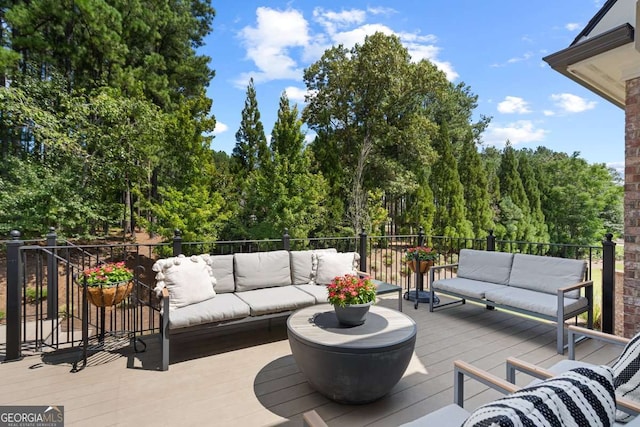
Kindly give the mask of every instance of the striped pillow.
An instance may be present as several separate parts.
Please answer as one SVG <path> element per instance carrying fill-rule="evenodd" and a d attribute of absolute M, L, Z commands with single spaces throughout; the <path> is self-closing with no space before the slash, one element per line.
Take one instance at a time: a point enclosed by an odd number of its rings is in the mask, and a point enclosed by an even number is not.
<path fill-rule="evenodd" d="M 462 426 L 506 426 L 529 425 L 538 427 L 545 426 L 613 426 L 616 411 L 612 369 L 606 366 L 595 366 L 588 368 L 576 368 L 482 406 L 472 413 Z"/>
<path fill-rule="evenodd" d="M 614 382 L 615 392 L 617 396 L 624 397 L 634 401 L 640 404 L 640 334 L 636 334 L 625 347 L 617 361 L 612 366 L 615 377 Z M 626 422 L 635 417 L 619 410 L 616 412 L 616 421 L 621 422 Z"/>

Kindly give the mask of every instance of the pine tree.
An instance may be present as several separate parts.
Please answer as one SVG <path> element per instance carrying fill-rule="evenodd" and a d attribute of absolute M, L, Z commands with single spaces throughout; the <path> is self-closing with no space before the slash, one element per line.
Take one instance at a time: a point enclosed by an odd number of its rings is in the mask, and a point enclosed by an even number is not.
<path fill-rule="evenodd" d="M 516 227 L 515 232 L 509 234 L 516 240 L 527 241 L 533 241 L 534 231 L 531 221 L 531 212 L 529 203 L 518 169 L 518 164 L 514 149 L 508 141 L 502 153 L 502 157 L 498 174 L 500 180 L 501 200 L 501 210 L 504 204 L 502 202 L 508 197 L 508 205 L 514 204 L 520 212 L 515 223 L 512 227 Z"/>
<path fill-rule="evenodd" d="M 452 237 L 473 237 L 472 227 L 466 217 L 463 190 L 449 135 L 447 123 L 443 121 L 440 125 L 440 132 L 434 142 L 434 148 L 440 156 L 433 166 L 430 182 L 436 209 L 434 218 L 433 231 L 436 235 L 442 235 Z"/>
<path fill-rule="evenodd" d="M 518 169 L 529 204 L 530 208 L 532 224 L 534 230 L 533 241 L 545 243 L 549 241 L 549 235 L 547 226 L 545 222 L 545 217 L 542 210 L 541 195 L 539 188 L 537 179 L 529 158 L 532 155 L 523 150 L 519 152 L 518 161 Z"/>
<path fill-rule="evenodd" d="M 236 171 L 245 176 L 268 162 L 269 152 L 262 122 L 261 122 L 253 79 L 251 78 L 247 89 L 240 127 L 235 136 L 236 140 L 236 144 L 233 150 L 232 157 L 236 162 Z"/>
<path fill-rule="evenodd" d="M 464 196 L 467 218 L 471 222 L 474 234 L 476 238 L 482 238 L 488 236 L 488 231 L 494 229 L 493 214 L 491 207 L 491 201 L 489 196 L 487 172 L 483 167 L 481 157 L 477 150 L 471 135 L 469 135 L 462 144 L 459 167 L 460 180 L 464 191 Z"/>

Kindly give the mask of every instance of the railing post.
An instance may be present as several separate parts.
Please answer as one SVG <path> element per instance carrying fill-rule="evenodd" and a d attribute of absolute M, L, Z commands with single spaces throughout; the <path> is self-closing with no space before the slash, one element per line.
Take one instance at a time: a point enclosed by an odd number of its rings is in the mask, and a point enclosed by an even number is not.
<path fill-rule="evenodd" d="M 22 271 L 20 248 L 24 243 L 20 238 L 20 231 L 14 230 L 10 233 L 12 240 L 7 243 L 7 291 L 6 308 L 7 312 L 6 317 L 6 360 L 17 360 L 21 358 L 21 325 Z"/>
<path fill-rule="evenodd" d="M 424 291 L 424 277 L 420 270 L 420 263 L 417 259 L 418 255 L 416 251 L 416 266 L 415 270 L 416 278 L 416 300 L 415 309 L 417 307 L 421 293 Z M 421 247 L 425 245 L 425 239 L 424 228 L 421 226 L 418 233 L 418 246 Z"/>
<path fill-rule="evenodd" d="M 496 239 L 494 235 L 493 234 L 494 231 L 493 230 L 489 230 L 489 234 L 487 237 L 487 251 L 495 251 L 495 247 Z"/>
<path fill-rule="evenodd" d="M 290 236 L 288 232 L 288 228 L 284 228 L 284 233 L 282 237 L 283 245 L 283 249 L 289 251 L 290 251 Z"/>
<path fill-rule="evenodd" d="M 181 232 L 178 228 L 174 230 L 173 245 L 173 256 L 177 256 L 181 254 L 182 254 L 182 241 Z"/>
<path fill-rule="evenodd" d="M 616 243 L 612 241 L 613 234 L 609 233 L 606 236 L 606 240 L 602 242 L 603 248 L 602 293 L 602 303 L 601 318 L 602 332 L 614 334 L 615 312 L 615 305 L 614 301 L 615 291 L 615 251 Z"/>
<path fill-rule="evenodd" d="M 363 226 L 359 236 L 360 240 L 359 250 L 360 260 L 360 271 L 365 272 L 367 268 L 367 234 Z"/>
<path fill-rule="evenodd" d="M 47 318 L 52 319 L 57 318 L 58 308 L 58 275 L 56 257 L 56 249 L 53 247 L 57 246 L 57 235 L 54 227 L 50 227 L 50 231 L 46 236 L 46 245 L 50 248 L 47 254 Z"/>

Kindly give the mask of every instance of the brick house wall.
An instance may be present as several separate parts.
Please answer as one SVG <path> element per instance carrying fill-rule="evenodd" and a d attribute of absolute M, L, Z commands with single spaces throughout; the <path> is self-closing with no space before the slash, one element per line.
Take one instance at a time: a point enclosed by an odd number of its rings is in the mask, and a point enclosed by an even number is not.
<path fill-rule="evenodd" d="M 638 264 L 640 257 L 640 109 L 640 77 L 636 77 L 626 81 L 625 135 L 625 183 L 624 206 L 624 273 L 623 298 L 624 311 L 623 320 L 624 336 L 630 337 L 640 330 L 640 268 Z"/>

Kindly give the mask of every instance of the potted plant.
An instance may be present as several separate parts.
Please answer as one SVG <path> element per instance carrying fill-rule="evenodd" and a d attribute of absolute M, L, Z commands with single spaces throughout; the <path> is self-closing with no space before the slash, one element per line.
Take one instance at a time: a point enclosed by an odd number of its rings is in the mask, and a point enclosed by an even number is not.
<path fill-rule="evenodd" d="M 410 268 L 414 273 L 418 268 L 421 274 L 427 271 L 433 266 L 439 255 L 433 248 L 425 246 L 418 246 L 416 247 L 408 248 L 403 257 L 403 260 Z"/>
<path fill-rule="evenodd" d="M 92 268 L 85 269 L 77 280 L 78 286 L 87 286 L 87 298 L 93 304 L 99 307 L 112 306 L 120 303 L 130 294 L 133 288 L 133 274 L 132 270 L 126 267 L 124 262 L 118 262 L 114 263 L 105 263 Z"/>
<path fill-rule="evenodd" d="M 336 276 L 327 287 L 328 291 L 328 302 L 334 306 L 335 312 L 339 322 L 344 325 L 349 326 L 355 326 L 363 324 L 370 307 L 376 300 L 376 285 L 368 278 L 363 278 L 353 275 Z"/>

